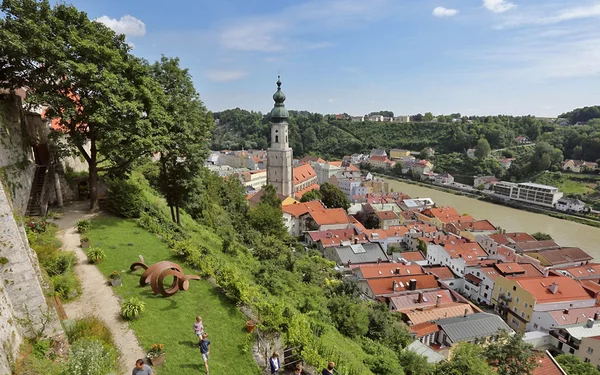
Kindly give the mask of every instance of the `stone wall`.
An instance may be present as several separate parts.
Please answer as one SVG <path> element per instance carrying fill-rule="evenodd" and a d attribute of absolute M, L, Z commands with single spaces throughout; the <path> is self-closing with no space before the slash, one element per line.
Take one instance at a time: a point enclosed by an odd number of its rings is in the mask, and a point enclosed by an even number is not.
<path fill-rule="evenodd" d="M 33 152 L 29 138 L 26 121 L 22 109 L 21 98 L 15 95 L 0 94 L 0 180 L 4 185 L 5 191 L 10 198 L 14 213 L 21 216 L 25 214 L 31 190 L 32 183 L 35 172 L 35 164 Z"/>

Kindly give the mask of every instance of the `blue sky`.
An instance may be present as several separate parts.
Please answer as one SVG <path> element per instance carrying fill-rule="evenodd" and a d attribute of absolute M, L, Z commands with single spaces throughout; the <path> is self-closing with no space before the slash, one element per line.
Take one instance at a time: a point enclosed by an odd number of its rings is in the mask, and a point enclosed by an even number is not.
<path fill-rule="evenodd" d="M 162 55 L 178 56 L 193 75 L 196 87 L 208 108 L 213 111 L 237 107 L 264 112 L 270 110 L 278 72 L 281 73 L 287 108 L 329 113 L 347 113 L 359 115 L 378 110 L 391 110 L 398 114 L 424 113 L 501 114 L 553 116 L 580 106 L 599 104 L 600 90 L 600 0 L 247 0 L 126 0 L 71 0 L 74 5 L 118 31 L 126 34 L 135 54 L 153 61 Z"/>

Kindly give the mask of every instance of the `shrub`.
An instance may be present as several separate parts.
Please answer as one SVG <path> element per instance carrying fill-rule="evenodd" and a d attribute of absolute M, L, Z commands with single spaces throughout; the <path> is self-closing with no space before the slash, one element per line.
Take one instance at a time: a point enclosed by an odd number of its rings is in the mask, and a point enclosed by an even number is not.
<path fill-rule="evenodd" d="M 121 275 L 119 271 L 116 270 L 112 272 L 109 277 L 111 277 L 109 278 L 113 280 L 117 279 L 120 279 L 121 277 Z"/>
<path fill-rule="evenodd" d="M 76 227 L 78 232 L 80 233 L 84 233 L 88 230 L 90 229 L 91 223 L 89 220 L 85 219 L 81 219 L 76 222 L 75 227 Z"/>
<path fill-rule="evenodd" d="M 45 260 L 42 264 L 49 276 L 54 276 L 64 274 L 72 270 L 77 262 L 77 258 L 74 252 L 59 252 L 49 259 Z"/>
<path fill-rule="evenodd" d="M 45 340 L 40 340 L 36 342 L 33 346 L 33 355 L 39 358 L 45 358 L 47 353 L 49 352 L 51 345 L 51 340 L 47 339 Z"/>
<path fill-rule="evenodd" d="M 9 262 L 8 258 L 4 257 L 0 257 L 0 266 L 3 265 L 7 264 Z"/>
<path fill-rule="evenodd" d="M 86 254 L 90 263 L 95 264 L 102 262 L 106 257 L 106 256 L 105 252 L 101 249 L 96 247 L 90 247 Z"/>
<path fill-rule="evenodd" d="M 102 320 L 97 317 L 86 317 L 75 322 L 75 324 L 69 327 L 65 327 L 67 337 L 70 343 L 74 343 L 81 339 L 87 338 L 88 339 L 96 339 L 106 345 L 113 345 L 114 342 L 112 333 Z"/>
<path fill-rule="evenodd" d="M 115 350 L 105 348 L 101 342 L 97 340 L 81 339 L 73 344 L 69 352 L 69 359 L 65 370 L 64 375 L 79 375 L 83 374 L 90 375 L 104 375 L 113 372 L 117 367 Z"/>
<path fill-rule="evenodd" d="M 49 223 L 47 223 L 46 219 L 42 218 L 43 219 L 35 218 L 28 218 L 25 227 L 27 232 L 36 233 L 44 233 L 49 225 Z"/>
<path fill-rule="evenodd" d="M 109 210 L 117 215 L 127 218 L 139 218 L 141 213 L 144 209 L 145 205 L 145 201 L 142 190 L 138 185 L 133 182 L 128 180 L 114 179 L 109 182 L 107 198 L 107 207 Z"/>
<path fill-rule="evenodd" d="M 61 300 L 67 300 L 75 298 L 80 292 L 80 283 L 78 279 L 74 275 L 69 273 L 70 274 L 58 275 L 51 277 L 51 279 L 55 293 Z"/>
<path fill-rule="evenodd" d="M 132 297 L 122 303 L 121 309 L 121 313 L 124 318 L 130 320 L 139 318 L 141 314 L 145 309 L 145 303 L 137 298 Z"/>

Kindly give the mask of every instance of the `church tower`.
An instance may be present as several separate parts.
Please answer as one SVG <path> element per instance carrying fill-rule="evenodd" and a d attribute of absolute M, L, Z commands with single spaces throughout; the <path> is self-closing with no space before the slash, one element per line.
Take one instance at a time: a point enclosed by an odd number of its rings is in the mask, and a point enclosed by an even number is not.
<path fill-rule="evenodd" d="M 292 158 L 293 150 L 289 147 L 288 134 L 288 112 L 284 105 L 286 97 L 281 90 L 281 82 L 278 76 L 277 86 L 277 90 L 273 97 L 275 104 L 270 114 L 271 120 L 270 124 L 271 128 L 271 140 L 270 147 L 267 151 L 267 183 L 274 186 L 278 194 L 291 197 L 293 189 L 293 179 Z"/>

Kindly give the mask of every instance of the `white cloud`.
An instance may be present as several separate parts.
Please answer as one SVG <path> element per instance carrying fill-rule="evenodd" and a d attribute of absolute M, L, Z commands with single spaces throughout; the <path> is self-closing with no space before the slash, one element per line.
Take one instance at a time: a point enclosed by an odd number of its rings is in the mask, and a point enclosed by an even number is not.
<path fill-rule="evenodd" d="M 231 21 L 228 27 L 219 31 L 217 37 L 222 47 L 230 50 L 250 52 L 271 52 L 304 50 L 325 48 L 331 46 L 331 43 L 319 40 L 320 36 L 319 30 L 354 27 L 367 20 L 387 15 L 385 7 L 392 2 L 388 0 L 310 0 L 303 3 L 285 8 L 274 14 L 267 14 L 263 16 L 244 18 Z"/>
<path fill-rule="evenodd" d="M 483 6 L 489 10 L 495 13 L 502 13 L 515 7 L 517 6 L 513 3 L 505 0 L 483 0 Z"/>
<path fill-rule="evenodd" d="M 207 78 L 212 81 L 219 82 L 228 82 L 237 80 L 247 76 L 247 72 L 240 70 L 210 70 L 206 72 Z"/>
<path fill-rule="evenodd" d="M 513 27 L 529 25 L 551 25 L 576 20 L 580 20 L 600 17 L 600 4 L 593 4 L 588 6 L 557 9 L 556 5 L 548 9 L 533 8 L 521 14 L 506 18 L 503 23 L 502 23 L 496 27 L 500 29 L 509 27 Z"/>
<path fill-rule="evenodd" d="M 146 27 L 144 23 L 139 19 L 130 15 L 125 15 L 119 19 L 111 18 L 107 16 L 103 16 L 96 19 L 96 21 L 102 23 L 113 30 L 118 34 L 123 34 L 129 37 L 136 36 L 144 36 L 146 32 Z"/>
<path fill-rule="evenodd" d="M 451 9 L 440 6 L 439 6 L 435 8 L 434 7 L 432 14 L 437 17 L 450 17 L 456 15 L 459 11 L 455 9 Z"/>
<path fill-rule="evenodd" d="M 333 103 L 335 100 L 331 98 L 329 98 L 328 101 L 329 103 Z"/>

